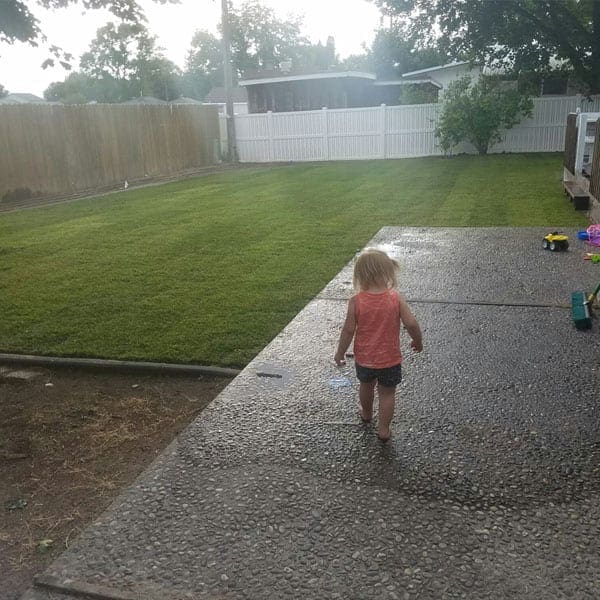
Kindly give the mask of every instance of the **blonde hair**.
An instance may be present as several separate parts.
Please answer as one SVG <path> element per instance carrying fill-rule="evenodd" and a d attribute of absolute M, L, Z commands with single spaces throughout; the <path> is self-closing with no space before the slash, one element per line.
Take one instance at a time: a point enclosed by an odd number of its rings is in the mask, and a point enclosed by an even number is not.
<path fill-rule="evenodd" d="M 393 289 L 397 287 L 397 278 L 399 270 L 399 263 L 395 260 L 391 258 L 383 251 L 373 248 L 367 248 L 360 254 L 355 263 L 353 278 L 353 284 L 356 291 L 365 291 L 372 287 L 385 286 L 389 289 Z"/>

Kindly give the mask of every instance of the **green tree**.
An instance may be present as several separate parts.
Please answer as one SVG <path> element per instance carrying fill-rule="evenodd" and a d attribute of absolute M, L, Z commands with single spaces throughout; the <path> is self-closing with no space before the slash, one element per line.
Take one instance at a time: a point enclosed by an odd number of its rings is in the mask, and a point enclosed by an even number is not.
<path fill-rule="evenodd" d="M 44 98 L 49 101 L 59 101 L 68 104 L 83 104 L 92 101 L 109 101 L 105 98 L 99 99 L 98 86 L 102 81 L 77 72 L 73 72 L 68 75 L 63 82 L 52 82 L 44 92 Z"/>
<path fill-rule="evenodd" d="M 438 122 L 436 133 L 445 152 L 464 141 L 470 142 L 481 155 L 485 155 L 491 145 L 501 140 L 501 133 L 519 123 L 522 118 L 531 114 L 533 103 L 531 99 L 522 93 L 512 84 L 495 77 L 482 76 L 474 85 L 470 76 L 466 76 L 451 83 L 444 94 L 442 109 Z"/>
<path fill-rule="evenodd" d="M 234 73 L 239 77 L 254 71 L 279 68 L 283 61 L 292 61 L 293 68 L 325 70 L 338 64 L 333 37 L 329 38 L 326 44 L 311 44 L 301 33 L 302 20 L 298 17 L 291 17 L 282 20 L 275 16 L 273 9 L 262 5 L 258 0 L 248 0 L 239 6 L 230 8 L 231 52 Z M 204 30 L 199 30 L 193 35 L 182 80 L 182 87 L 185 95 L 203 99 L 211 88 L 223 85 L 223 63 L 221 39 Z"/>
<path fill-rule="evenodd" d="M 45 92 L 46 98 L 71 103 L 95 101 L 102 102 L 120 102 L 136 96 L 150 95 L 166 100 L 174 99 L 179 93 L 178 81 L 179 70 L 173 63 L 162 56 L 156 46 L 155 39 L 142 24 L 121 23 L 117 25 L 109 23 L 97 31 L 96 38 L 91 42 L 89 51 L 82 55 L 80 63 L 81 72 L 71 74 L 64 81 L 52 83 Z"/>
<path fill-rule="evenodd" d="M 140 95 L 131 90 L 129 82 L 124 80 L 118 80 L 110 76 L 92 76 L 77 72 L 71 72 L 64 81 L 51 83 L 44 92 L 44 97 L 50 101 L 58 101 L 68 104 L 79 104 L 92 102 L 107 103 L 120 102 L 134 95 Z"/>
<path fill-rule="evenodd" d="M 564 61 L 590 93 L 600 93 L 600 0 L 460 0 L 372 0 L 379 5 L 383 12 L 408 19 L 411 32 L 427 42 L 437 42 L 442 51 L 455 58 L 466 58 L 517 73 L 550 70 L 554 61 Z"/>
<path fill-rule="evenodd" d="M 204 30 L 197 30 L 193 36 L 190 49 L 186 59 L 186 71 L 217 80 L 221 85 L 223 77 L 223 60 L 222 41 L 218 38 L 209 32 Z"/>
<path fill-rule="evenodd" d="M 202 30 L 197 30 L 193 36 L 190 49 L 187 55 L 184 73 L 181 80 L 182 91 L 184 95 L 202 100 L 211 89 L 223 85 L 223 53 L 221 40 L 209 32 Z"/>
<path fill-rule="evenodd" d="M 4 97 L 9 94 L 8 89 L 7 91 L 1 83 L 0 86 L 0 98 Z"/>
<path fill-rule="evenodd" d="M 365 53 L 347 57 L 343 62 L 344 67 L 353 70 L 366 70 L 374 72 L 382 79 L 399 77 L 401 74 L 442 64 L 446 62 L 447 58 L 441 54 L 437 47 L 426 40 L 423 40 L 411 33 L 404 23 L 392 21 L 388 27 L 383 27 L 378 30 L 370 47 L 364 46 Z"/>
<path fill-rule="evenodd" d="M 57 9 L 73 5 L 79 5 L 85 9 L 106 9 L 112 12 L 119 19 L 130 24 L 137 24 L 143 22 L 145 18 L 138 0 L 0 0 L 0 42 L 23 42 L 35 46 L 46 41 L 46 37 L 40 27 L 35 12 L 36 7 Z M 54 66 L 56 59 L 66 68 L 70 68 L 70 62 L 73 57 L 68 53 L 64 53 L 58 46 L 52 45 L 48 48 L 53 58 L 48 58 L 44 63 L 43 67 Z M 179 2 L 179 0 L 152 0 L 162 4 Z"/>
<path fill-rule="evenodd" d="M 402 74 L 446 63 L 446 57 L 442 56 L 437 48 L 420 40 L 409 31 L 403 23 L 391 20 L 389 26 L 380 28 L 377 32 L 370 47 L 364 46 L 366 53 L 359 55 L 352 55 L 343 60 L 343 66 L 350 70 L 364 70 L 376 73 L 379 79 L 398 79 Z M 401 88 L 398 100 L 403 104 L 415 104 L 437 102 L 437 90 L 433 85 L 409 84 Z"/>
<path fill-rule="evenodd" d="M 346 70 L 355 71 L 368 71 L 372 70 L 372 64 L 370 58 L 368 54 L 368 49 L 364 45 L 365 52 L 361 54 L 354 54 L 346 56 L 341 62 L 341 67 Z"/>
<path fill-rule="evenodd" d="M 180 83 L 181 73 L 177 66 L 171 61 L 159 55 L 152 55 L 146 59 L 146 57 L 138 58 L 135 63 L 136 69 L 134 77 L 130 79 L 130 89 L 134 92 L 131 96 L 151 96 L 168 101 L 172 100 L 179 96 L 181 91 Z"/>
<path fill-rule="evenodd" d="M 446 57 L 442 55 L 436 47 L 426 40 L 421 39 L 413 33 L 409 31 L 403 23 L 392 23 L 391 27 L 378 29 L 371 47 L 370 52 L 373 69 L 380 78 L 396 77 L 404 73 L 427 68 L 446 63 Z"/>
<path fill-rule="evenodd" d="M 237 9 L 233 8 L 230 13 L 232 60 L 234 67 L 239 74 L 249 71 L 278 68 L 283 61 L 298 59 L 302 52 L 302 48 L 310 43 L 301 33 L 302 18 L 298 17 L 289 17 L 285 20 L 281 20 L 276 17 L 272 8 L 261 5 L 257 0 L 247 0 Z"/>
<path fill-rule="evenodd" d="M 324 46 L 320 41 L 315 44 L 303 44 L 296 49 L 297 55 L 296 61 L 299 68 L 312 69 L 319 71 L 325 71 L 340 65 L 340 62 L 335 50 L 335 43 L 334 38 L 330 36 Z"/>
<path fill-rule="evenodd" d="M 80 61 L 81 71 L 86 75 L 99 77 L 111 77 L 117 80 L 127 80 L 136 74 L 137 61 L 140 57 L 148 59 L 152 52 L 154 42 L 150 38 L 147 30 L 142 24 L 131 24 L 124 22 L 117 24 L 110 22 L 98 29 L 95 39 L 91 42 L 89 50 L 82 55 Z"/>

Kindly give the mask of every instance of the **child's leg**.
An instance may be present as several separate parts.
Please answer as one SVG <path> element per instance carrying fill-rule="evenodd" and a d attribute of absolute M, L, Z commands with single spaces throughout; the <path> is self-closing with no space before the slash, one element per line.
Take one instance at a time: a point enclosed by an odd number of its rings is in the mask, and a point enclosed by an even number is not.
<path fill-rule="evenodd" d="M 375 385 L 376 385 L 376 379 L 365 383 L 360 381 L 359 396 L 361 411 L 361 416 L 363 420 L 370 421 L 372 417 Z"/>
<path fill-rule="evenodd" d="M 379 407 L 378 430 L 379 439 L 388 440 L 391 434 L 390 425 L 393 417 L 395 405 L 395 395 L 396 387 L 389 387 L 378 384 Z"/>

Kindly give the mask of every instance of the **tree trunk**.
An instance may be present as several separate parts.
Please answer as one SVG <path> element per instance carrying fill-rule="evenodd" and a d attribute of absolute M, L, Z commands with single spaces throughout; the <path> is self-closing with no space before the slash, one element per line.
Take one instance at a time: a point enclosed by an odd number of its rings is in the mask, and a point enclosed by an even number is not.
<path fill-rule="evenodd" d="M 489 140 L 476 139 L 478 140 L 473 140 L 472 142 L 478 152 L 479 155 L 484 156 L 482 155 L 487 155 L 489 147 Z"/>

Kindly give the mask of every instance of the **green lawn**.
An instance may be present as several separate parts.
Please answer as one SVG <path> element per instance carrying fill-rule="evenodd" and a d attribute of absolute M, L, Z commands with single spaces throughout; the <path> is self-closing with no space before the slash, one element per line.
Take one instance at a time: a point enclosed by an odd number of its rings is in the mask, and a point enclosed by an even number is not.
<path fill-rule="evenodd" d="M 50 355 L 102 357 L 242 366 L 264 347 L 381 226 L 388 225 L 425 226 L 585 226 L 585 220 L 562 196 L 560 181 L 562 169 L 560 156 L 531 154 L 297 165 L 231 172 L 47 208 L 0 215 L 0 351 Z"/>

